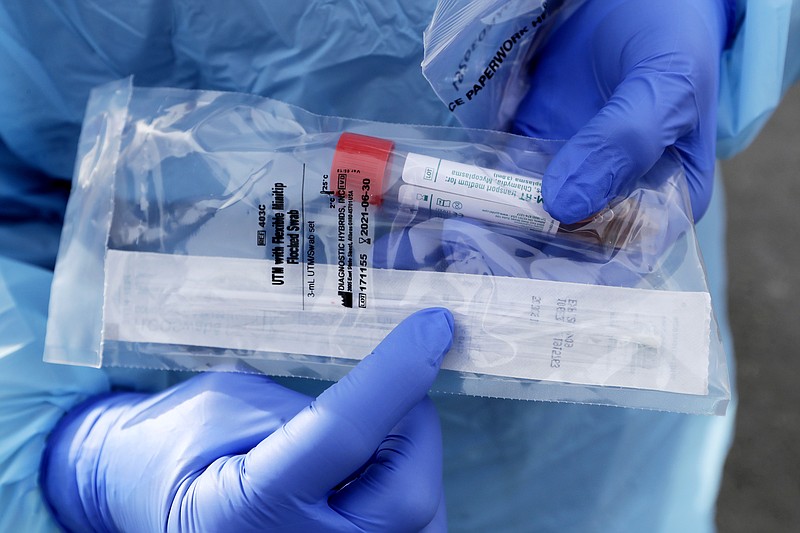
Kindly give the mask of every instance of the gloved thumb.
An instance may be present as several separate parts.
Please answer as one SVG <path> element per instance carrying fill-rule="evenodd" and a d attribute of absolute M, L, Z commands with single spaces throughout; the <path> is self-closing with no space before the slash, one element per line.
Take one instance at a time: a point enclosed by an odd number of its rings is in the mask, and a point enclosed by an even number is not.
<path fill-rule="evenodd" d="M 323 393 L 308 407 L 263 441 L 246 456 L 245 466 L 252 489 L 257 493 L 262 482 L 266 491 L 274 479 L 292 480 L 287 490 L 305 501 L 320 501 L 331 490 L 367 462 L 393 427 L 425 397 L 436 376 L 443 357 L 452 344 L 453 320 L 449 310 L 438 308 L 417 312 L 397 326 L 372 353 L 362 361 L 346 376 Z"/>
<path fill-rule="evenodd" d="M 608 205 L 609 201 L 624 193 L 632 181 L 644 175 L 662 155 L 665 149 L 684 137 L 694 134 L 699 118 L 694 96 L 695 91 L 690 78 L 678 73 L 665 72 L 643 65 L 629 74 L 617 87 L 609 100 L 592 119 L 569 140 L 550 163 L 543 178 L 544 208 L 555 218 L 564 223 L 574 223 L 586 219 Z M 692 173 L 692 167 L 687 165 L 687 172 Z M 713 152 L 710 156 L 713 165 Z"/>

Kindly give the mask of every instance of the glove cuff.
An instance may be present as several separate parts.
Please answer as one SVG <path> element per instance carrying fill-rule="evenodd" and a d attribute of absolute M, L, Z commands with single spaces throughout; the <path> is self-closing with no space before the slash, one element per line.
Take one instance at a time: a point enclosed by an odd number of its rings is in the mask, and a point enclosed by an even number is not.
<path fill-rule="evenodd" d="M 40 465 L 39 481 L 43 491 L 45 501 L 59 525 L 67 531 L 114 531 L 109 513 L 101 499 L 103 493 L 96 485 L 98 459 L 103 442 L 108 430 L 120 416 L 129 402 L 129 396 L 141 396 L 137 394 L 107 393 L 92 397 L 74 407 L 64 415 L 49 435 Z"/>

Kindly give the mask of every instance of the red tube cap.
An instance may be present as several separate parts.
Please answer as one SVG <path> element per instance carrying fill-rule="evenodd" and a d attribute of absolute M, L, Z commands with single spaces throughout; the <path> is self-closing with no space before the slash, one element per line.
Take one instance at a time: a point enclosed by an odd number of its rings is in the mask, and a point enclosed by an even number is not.
<path fill-rule="evenodd" d="M 341 134 L 335 150 L 331 170 L 334 189 L 337 195 L 342 196 L 349 191 L 353 191 L 353 200 L 360 203 L 364 194 L 369 195 L 369 203 L 376 205 L 380 204 L 382 200 L 385 173 L 394 145 L 393 141 L 346 132 Z"/>

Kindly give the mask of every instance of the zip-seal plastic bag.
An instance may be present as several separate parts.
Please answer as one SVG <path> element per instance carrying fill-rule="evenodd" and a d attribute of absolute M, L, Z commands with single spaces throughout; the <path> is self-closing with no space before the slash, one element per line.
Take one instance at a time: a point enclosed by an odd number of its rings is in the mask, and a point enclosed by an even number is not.
<path fill-rule="evenodd" d="M 506 130 L 520 102 L 528 90 L 527 68 L 536 51 L 552 31 L 575 11 L 586 0 L 439 0 L 431 21 L 424 34 L 424 57 L 421 66 L 424 75 L 440 99 L 464 126 L 472 128 L 487 128 L 497 130 Z"/>
<path fill-rule="evenodd" d="M 728 372 L 693 227 L 682 165 L 669 153 L 635 187 L 590 220 L 564 227 L 541 209 L 540 174 L 559 145 L 498 132 L 379 123 L 316 115 L 277 101 L 246 94 L 132 87 L 130 78 L 94 90 L 87 109 L 53 285 L 45 352 L 46 361 L 95 366 L 120 366 L 191 370 L 220 369 L 335 380 L 343 375 L 409 313 L 427 306 L 445 306 L 454 313 L 457 337 L 433 389 L 444 392 L 522 399 L 579 402 L 708 414 L 723 414 L 729 398 Z"/>

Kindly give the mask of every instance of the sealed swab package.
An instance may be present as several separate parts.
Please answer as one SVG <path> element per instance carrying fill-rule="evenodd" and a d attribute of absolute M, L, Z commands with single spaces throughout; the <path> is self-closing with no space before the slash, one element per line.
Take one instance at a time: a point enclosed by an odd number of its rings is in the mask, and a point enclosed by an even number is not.
<path fill-rule="evenodd" d="M 424 307 L 447 306 L 455 316 L 456 338 L 434 388 L 438 391 L 519 399 L 578 402 L 700 413 L 724 413 L 729 397 L 728 373 L 693 228 L 680 161 L 668 154 L 637 184 L 590 220 L 564 226 L 542 208 L 541 173 L 558 145 L 496 132 L 389 124 L 320 116 L 262 97 L 233 93 L 133 88 L 128 79 L 95 89 L 87 110 L 53 286 L 45 354 L 47 361 L 87 365 L 199 370 L 220 369 L 337 380 L 409 314 Z"/>

